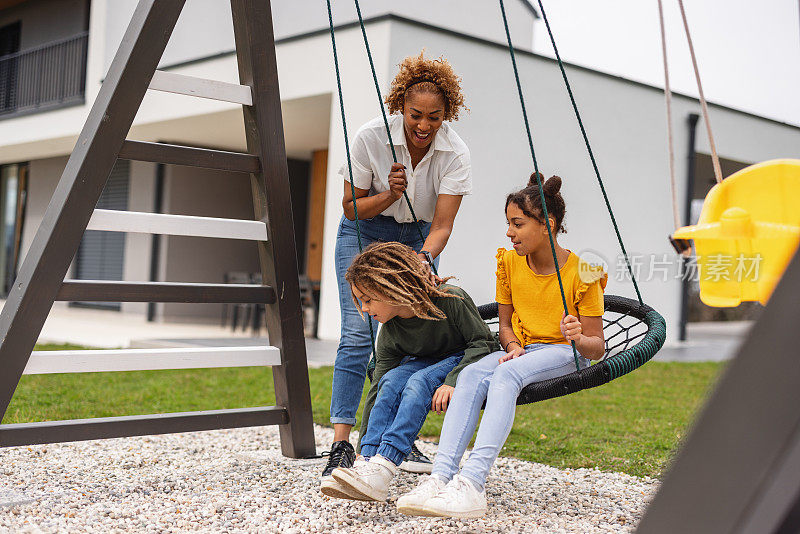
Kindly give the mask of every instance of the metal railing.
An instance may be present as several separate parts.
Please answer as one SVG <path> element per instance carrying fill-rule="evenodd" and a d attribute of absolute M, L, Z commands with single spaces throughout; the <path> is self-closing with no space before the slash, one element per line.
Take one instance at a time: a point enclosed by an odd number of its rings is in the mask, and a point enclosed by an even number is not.
<path fill-rule="evenodd" d="M 43 110 L 83 101 L 85 89 L 86 63 L 88 31 L 80 34 L 33 48 L 0 57 L 0 118 L 32 111 Z"/>

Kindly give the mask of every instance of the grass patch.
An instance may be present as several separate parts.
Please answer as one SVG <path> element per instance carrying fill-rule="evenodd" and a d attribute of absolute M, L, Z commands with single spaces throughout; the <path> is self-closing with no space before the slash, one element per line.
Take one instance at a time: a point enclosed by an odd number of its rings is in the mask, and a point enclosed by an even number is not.
<path fill-rule="evenodd" d="M 34 350 L 41 351 L 69 350 L 80 350 L 87 349 L 87 347 L 68 343 L 47 343 L 45 344 L 36 344 Z"/>
<path fill-rule="evenodd" d="M 518 407 L 515 424 L 502 454 L 561 467 L 593 467 L 637 475 L 660 476 L 697 409 L 722 368 L 721 363 L 673 363 L 651 362 L 635 372 L 601 387 L 535 404 Z M 246 407 L 275 404 L 270 368 L 231 368 L 23 376 L 3 423 Z M 314 421 L 328 426 L 332 367 L 309 370 Z M 420 435 L 437 440 L 444 416 L 430 414 Z M 75 346 L 38 346 L 37 350 L 79 348 Z"/>

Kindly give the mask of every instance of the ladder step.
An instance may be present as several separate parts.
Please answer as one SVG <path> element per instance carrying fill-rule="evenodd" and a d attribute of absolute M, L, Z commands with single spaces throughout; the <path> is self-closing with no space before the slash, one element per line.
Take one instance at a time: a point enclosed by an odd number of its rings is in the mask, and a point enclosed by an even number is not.
<path fill-rule="evenodd" d="M 29 375 L 40 374 L 102 372 L 207 368 L 265 366 L 277 366 L 281 364 L 279 348 L 269 346 L 243 347 L 202 347 L 180 348 L 140 349 L 39 351 L 33 351 L 23 373 Z"/>
<path fill-rule="evenodd" d="M 52 421 L 0 425 L 0 447 L 16 446 L 134 436 L 163 434 L 270 425 L 287 424 L 289 419 L 287 410 L 280 406 L 271 406 L 221 410 L 214 410 L 114 417 Z"/>
<path fill-rule="evenodd" d="M 248 173 L 257 173 L 260 169 L 260 163 L 258 157 L 250 154 L 172 145 L 168 144 L 126 140 L 123 144 L 118 157 L 124 159 L 179 165 Z"/>
<path fill-rule="evenodd" d="M 150 82 L 149 89 L 160 91 L 187 95 L 245 105 L 252 106 L 252 91 L 250 87 L 232 83 L 213 80 L 156 70 Z"/>
<path fill-rule="evenodd" d="M 103 281 L 87 280 L 65 280 L 56 298 L 59 301 L 90 302 L 138 302 L 203 303 L 255 303 L 272 304 L 276 299 L 273 287 L 257 284 L 218 284 L 196 283 Z"/>
<path fill-rule="evenodd" d="M 95 209 L 86 230 L 128 232 L 235 239 L 262 241 L 267 241 L 267 229 L 265 223 L 258 221 L 149 213 L 113 210 Z"/>

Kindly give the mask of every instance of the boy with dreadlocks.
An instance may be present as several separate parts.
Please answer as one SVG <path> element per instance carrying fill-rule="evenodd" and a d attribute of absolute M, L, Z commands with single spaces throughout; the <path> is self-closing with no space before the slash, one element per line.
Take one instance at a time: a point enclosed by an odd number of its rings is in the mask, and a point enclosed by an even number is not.
<path fill-rule="evenodd" d="M 322 491 L 326 495 L 349 499 L 386 501 L 389 484 L 411 447 L 430 410 L 440 413 L 446 410 L 460 371 L 466 366 L 499 349 L 493 335 L 482 320 L 472 299 L 461 288 L 444 284 L 435 287 L 420 257 L 408 246 L 395 242 L 372 244 L 354 259 L 346 274 L 356 306 L 382 324 L 375 350 L 376 364 L 372 383 L 362 417 L 360 449 L 365 461 L 348 468 L 336 468 L 332 473 L 333 481 L 323 484 Z"/>

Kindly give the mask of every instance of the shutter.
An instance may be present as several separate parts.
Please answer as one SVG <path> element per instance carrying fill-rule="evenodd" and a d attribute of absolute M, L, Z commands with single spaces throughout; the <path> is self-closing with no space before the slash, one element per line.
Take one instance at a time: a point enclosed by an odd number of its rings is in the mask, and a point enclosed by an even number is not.
<path fill-rule="evenodd" d="M 76 278 L 87 280 L 112 280 L 119 281 L 123 279 L 124 259 L 125 233 L 87 230 L 81 242 L 76 259 Z M 128 200 L 130 163 L 126 160 L 117 160 L 104 189 L 96 205 L 97 209 L 128 210 Z M 118 310 L 122 307 L 120 303 L 97 302 L 98 303 L 76 303 L 74 304 L 100 308 Z"/>

